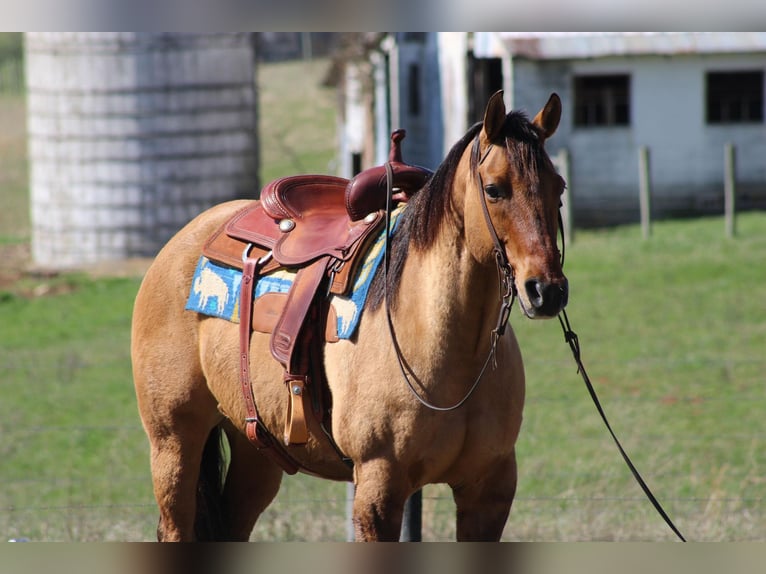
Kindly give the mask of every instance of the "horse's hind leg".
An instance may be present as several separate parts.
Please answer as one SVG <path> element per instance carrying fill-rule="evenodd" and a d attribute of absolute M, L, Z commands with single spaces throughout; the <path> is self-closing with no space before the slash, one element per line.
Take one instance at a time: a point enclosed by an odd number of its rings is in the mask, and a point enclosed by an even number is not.
<path fill-rule="evenodd" d="M 175 433 L 162 437 L 156 436 L 151 439 L 151 468 L 154 491 L 160 514 L 157 536 L 159 541 L 192 541 L 196 539 L 195 526 L 197 503 L 197 489 L 202 453 L 206 437 L 194 434 L 190 426 L 183 438 Z"/>
<path fill-rule="evenodd" d="M 453 494 L 457 509 L 457 541 L 500 541 L 515 494 L 517 479 L 515 456 L 502 462 L 488 472 L 478 472 L 475 480 L 470 480 L 459 485 L 453 486 Z"/>
<path fill-rule="evenodd" d="M 160 513 L 160 521 L 157 534 L 159 540 L 176 541 L 196 540 L 197 501 L 200 472 L 204 452 L 211 456 L 211 448 L 205 449 L 212 429 L 219 423 L 221 416 L 214 398 L 207 388 L 204 378 L 192 360 L 183 360 L 182 351 L 177 349 L 174 357 L 168 358 L 156 351 L 163 347 L 148 336 L 134 340 L 133 371 L 139 410 L 150 445 L 151 470 L 155 497 Z"/>
<path fill-rule="evenodd" d="M 198 515 L 198 495 L 200 472 L 206 443 L 216 421 L 200 419 L 195 417 L 173 416 L 160 423 L 155 420 L 144 424 L 151 444 L 151 468 L 154 492 L 160 513 L 157 537 L 161 541 L 192 541 L 198 538 L 197 524 L 204 523 Z M 206 537 L 220 538 L 222 534 L 210 532 L 202 535 Z"/>
<path fill-rule="evenodd" d="M 257 450 L 242 433 L 232 428 L 226 428 L 230 446 L 231 459 L 223 491 L 223 504 L 229 538 L 234 541 L 247 541 L 258 518 L 273 500 L 279 490 L 283 473 L 282 469 Z"/>

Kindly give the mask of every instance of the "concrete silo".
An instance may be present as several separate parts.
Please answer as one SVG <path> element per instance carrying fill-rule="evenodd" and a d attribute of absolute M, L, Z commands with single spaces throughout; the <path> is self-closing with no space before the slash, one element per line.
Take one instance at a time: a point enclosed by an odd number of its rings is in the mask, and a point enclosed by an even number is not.
<path fill-rule="evenodd" d="M 255 58 L 251 34 L 57 33 L 27 33 L 26 50 L 33 262 L 40 267 L 59 269 L 78 267 L 104 261 L 154 255 L 177 230 L 205 208 L 230 199 L 255 196 L 258 188 L 255 77 Z"/>

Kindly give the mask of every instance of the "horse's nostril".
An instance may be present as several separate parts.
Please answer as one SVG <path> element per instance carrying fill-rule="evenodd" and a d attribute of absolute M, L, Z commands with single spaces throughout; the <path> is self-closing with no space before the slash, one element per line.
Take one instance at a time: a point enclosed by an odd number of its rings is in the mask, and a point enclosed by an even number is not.
<path fill-rule="evenodd" d="M 565 279 L 563 283 L 548 283 L 534 278 L 526 281 L 524 286 L 530 304 L 534 309 L 543 313 L 553 315 L 565 307 L 568 301 L 568 283 Z"/>
<path fill-rule="evenodd" d="M 525 282 L 525 289 L 531 305 L 537 309 L 543 305 L 544 301 L 544 293 L 545 285 L 537 279 L 530 279 Z"/>

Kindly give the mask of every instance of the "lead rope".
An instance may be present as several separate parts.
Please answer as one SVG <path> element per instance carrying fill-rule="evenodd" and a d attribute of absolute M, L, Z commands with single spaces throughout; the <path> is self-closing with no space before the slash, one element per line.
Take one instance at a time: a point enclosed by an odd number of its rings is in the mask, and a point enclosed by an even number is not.
<path fill-rule="evenodd" d="M 578 336 L 572 329 L 565 308 L 557 315 L 565 337 L 565 342 L 569 345 L 577 367 L 577 373 L 580 374 L 595 405 L 606 427 L 613 439 L 619 451 L 631 472 L 643 491 L 665 522 L 682 542 L 686 542 L 685 538 L 674 524 L 659 502 L 653 494 L 620 443 L 609 422 L 602 406 L 583 364 L 581 357 L 581 351 Z M 562 239 L 561 263 L 562 269 L 564 264 L 565 247 L 563 221 L 559 211 L 559 229 Z"/>

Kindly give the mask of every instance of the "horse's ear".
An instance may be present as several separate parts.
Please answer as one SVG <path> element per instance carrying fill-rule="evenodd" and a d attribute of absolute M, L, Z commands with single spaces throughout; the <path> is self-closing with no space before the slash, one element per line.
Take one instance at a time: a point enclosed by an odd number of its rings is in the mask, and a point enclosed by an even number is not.
<path fill-rule="evenodd" d="M 534 118 L 532 123 L 542 130 L 544 140 L 553 135 L 559 124 L 562 111 L 562 107 L 560 99 L 556 93 L 552 93 L 547 103 Z"/>
<path fill-rule="evenodd" d="M 506 116 L 506 110 L 503 98 L 503 90 L 499 90 L 492 95 L 489 100 L 485 112 L 483 126 L 483 130 L 488 141 L 496 141 L 502 134 Z"/>

